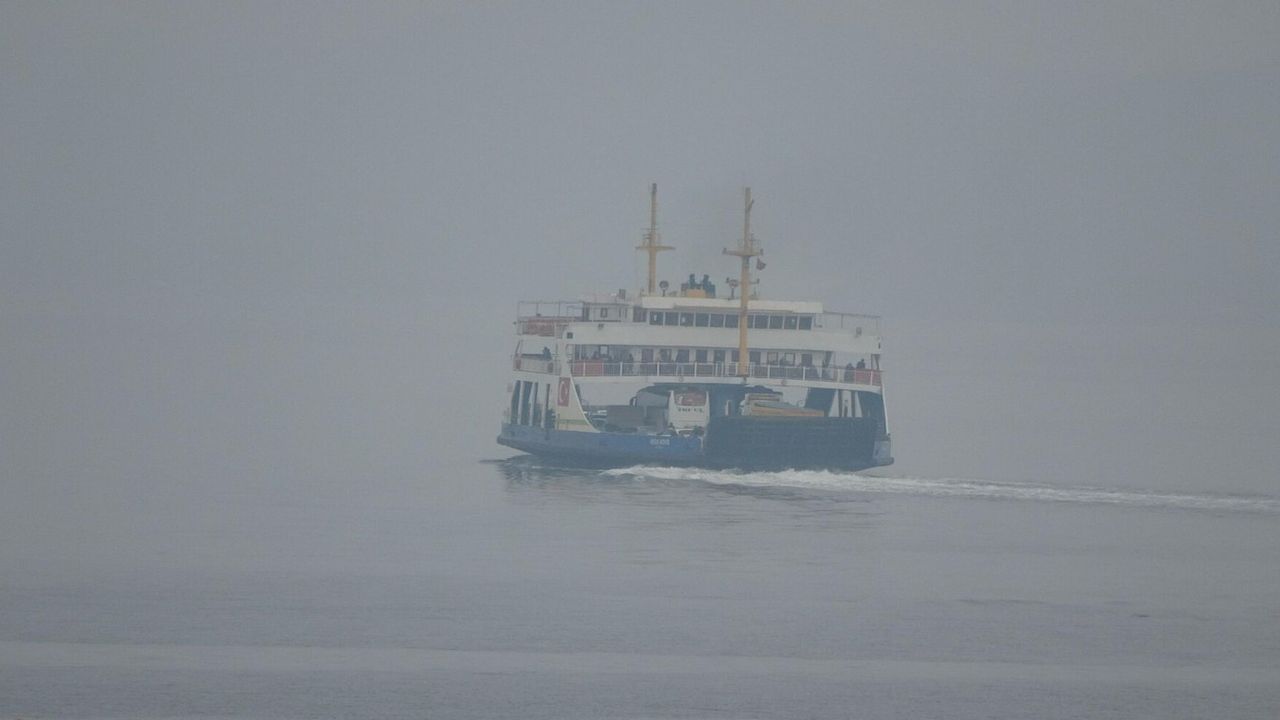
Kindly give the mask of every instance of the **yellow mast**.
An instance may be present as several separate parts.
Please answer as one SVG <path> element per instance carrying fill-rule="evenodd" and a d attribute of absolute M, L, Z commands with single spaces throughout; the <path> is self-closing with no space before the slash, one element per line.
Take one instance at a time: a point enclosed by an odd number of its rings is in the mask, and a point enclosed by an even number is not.
<path fill-rule="evenodd" d="M 657 184 L 653 182 L 651 189 L 650 227 L 644 235 L 644 243 L 636 247 L 637 250 L 645 250 L 648 254 L 648 271 L 647 292 L 650 296 L 655 293 L 656 273 L 656 261 L 657 253 L 666 250 L 673 250 L 673 247 L 660 244 L 660 237 L 656 226 L 657 212 Z"/>
<path fill-rule="evenodd" d="M 723 254 L 738 256 L 741 258 L 739 323 L 739 350 L 737 367 L 739 376 L 745 379 L 749 374 L 749 358 L 747 342 L 747 328 L 748 296 L 750 292 L 750 258 L 763 254 L 763 250 L 759 248 L 750 232 L 750 214 L 753 203 L 751 191 L 748 186 L 744 191 L 744 222 L 743 235 L 740 248 L 732 250 L 724 249 Z"/>

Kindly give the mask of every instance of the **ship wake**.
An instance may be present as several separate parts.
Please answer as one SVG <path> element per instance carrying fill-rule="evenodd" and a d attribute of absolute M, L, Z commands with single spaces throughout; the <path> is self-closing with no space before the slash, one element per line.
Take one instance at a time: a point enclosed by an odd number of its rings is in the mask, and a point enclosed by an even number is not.
<path fill-rule="evenodd" d="M 1089 487 L 1062 487 L 1025 483 L 1010 483 L 958 478 L 880 477 L 855 473 L 806 470 L 788 470 L 773 472 L 742 472 L 679 467 L 635 466 L 603 471 L 605 475 L 642 480 L 701 483 L 724 486 L 804 489 L 825 492 L 845 492 L 870 494 L 1112 505 L 1134 507 L 1280 514 L 1280 498 L 1234 495 L 1181 494 Z"/>

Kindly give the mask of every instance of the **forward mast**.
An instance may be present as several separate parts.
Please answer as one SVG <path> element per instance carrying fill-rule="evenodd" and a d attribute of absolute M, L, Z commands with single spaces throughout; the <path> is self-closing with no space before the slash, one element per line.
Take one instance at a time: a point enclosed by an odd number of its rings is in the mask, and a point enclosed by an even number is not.
<path fill-rule="evenodd" d="M 644 242 L 635 249 L 647 251 L 648 258 L 647 293 L 651 295 L 656 291 L 656 261 L 658 252 L 675 249 L 674 247 L 661 244 L 657 224 L 657 185 L 653 182 L 650 189 L 651 202 L 650 207 L 650 225 L 644 236 Z"/>
<path fill-rule="evenodd" d="M 751 285 L 750 272 L 751 258 L 759 256 L 763 254 L 750 230 L 750 216 L 753 204 L 750 187 L 745 187 L 744 192 L 743 233 L 738 249 L 723 249 L 723 254 L 741 257 L 741 267 L 739 283 L 740 293 L 739 316 L 739 358 L 746 358 L 748 354 L 747 329 L 748 301 Z M 745 363 L 739 363 L 738 373 L 745 381 L 748 376 L 748 371 Z"/>

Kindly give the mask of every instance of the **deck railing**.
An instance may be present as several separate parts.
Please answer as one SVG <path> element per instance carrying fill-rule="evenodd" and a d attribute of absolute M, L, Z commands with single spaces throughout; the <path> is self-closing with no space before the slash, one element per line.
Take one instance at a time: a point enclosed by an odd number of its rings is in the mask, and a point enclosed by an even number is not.
<path fill-rule="evenodd" d="M 574 377 L 639 376 L 700 377 L 738 377 L 739 364 L 735 362 L 708 363 L 687 362 L 611 362 L 596 360 L 570 361 L 570 371 Z M 807 380 L 878 386 L 882 386 L 881 371 L 873 369 L 803 366 L 751 363 L 748 367 L 748 376 L 753 378 Z"/>
<path fill-rule="evenodd" d="M 516 332 L 520 335 L 533 335 L 545 337 L 562 337 L 564 329 L 568 324 L 582 321 L 580 316 L 569 317 L 565 316 L 558 317 L 544 316 L 522 317 L 516 321 Z"/>
<path fill-rule="evenodd" d="M 582 311 L 584 306 L 581 302 L 526 302 L 520 304 L 516 322 L 516 334 L 549 337 L 562 337 L 566 326 L 573 323 L 588 322 Z M 866 335 L 879 336 L 881 317 L 872 315 L 836 312 L 825 312 L 813 316 L 812 330 L 840 330 L 853 333 L 857 338 Z M 619 314 L 603 322 L 632 322 L 629 315 Z M 753 332 L 771 332 L 781 328 L 752 328 Z M 680 309 L 679 313 L 693 317 L 698 312 Z M 682 323 L 679 327 L 709 327 L 705 325 L 693 325 L 692 319 L 688 325 Z M 796 327 L 784 328 L 793 331 Z M 645 324 L 644 320 L 636 324 Z"/>
<path fill-rule="evenodd" d="M 558 362 L 553 359 L 548 359 L 541 357 L 535 357 L 516 355 L 513 361 L 513 369 L 529 372 L 552 374 L 559 374 L 560 367 Z"/>
<path fill-rule="evenodd" d="M 859 337 L 864 334 L 875 335 L 880 335 L 880 316 L 827 311 L 818 316 L 815 322 L 815 329 L 826 329 L 831 330 L 838 329 L 852 331 Z"/>

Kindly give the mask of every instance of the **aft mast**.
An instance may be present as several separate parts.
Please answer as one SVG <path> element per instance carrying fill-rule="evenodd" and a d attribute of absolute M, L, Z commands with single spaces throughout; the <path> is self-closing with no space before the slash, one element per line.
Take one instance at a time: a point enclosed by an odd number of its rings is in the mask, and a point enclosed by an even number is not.
<path fill-rule="evenodd" d="M 657 216 L 657 185 L 653 182 L 651 189 L 650 225 L 644 236 L 644 242 L 635 249 L 647 251 L 648 257 L 647 293 L 652 296 L 655 292 L 656 272 L 656 257 L 659 252 L 674 249 L 674 247 L 661 244 L 656 222 Z"/>
<path fill-rule="evenodd" d="M 747 323 L 748 301 L 750 290 L 750 259 L 763 254 L 750 231 L 750 215 L 753 204 L 751 190 L 748 186 L 744 191 L 744 218 L 743 235 L 739 249 L 723 249 L 724 254 L 741 257 L 739 320 L 738 324 L 739 334 L 739 342 L 737 374 L 745 380 L 749 374 L 747 339 Z"/>

